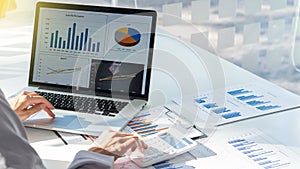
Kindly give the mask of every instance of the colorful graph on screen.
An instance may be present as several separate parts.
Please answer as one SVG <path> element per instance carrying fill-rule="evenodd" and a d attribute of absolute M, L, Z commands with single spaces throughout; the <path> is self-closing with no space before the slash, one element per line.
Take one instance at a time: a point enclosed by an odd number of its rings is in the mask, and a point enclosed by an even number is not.
<path fill-rule="evenodd" d="M 115 40 L 119 45 L 127 47 L 131 47 L 136 45 L 140 42 L 141 38 L 141 35 L 139 31 L 133 28 L 132 28 L 122 27 L 124 28 L 119 28 L 115 33 Z"/>
<path fill-rule="evenodd" d="M 122 75 L 112 76 L 101 78 L 100 77 L 99 81 L 103 81 L 116 80 L 121 80 L 125 79 L 132 78 L 136 77 L 136 74 L 130 74 L 128 75 Z"/>
<path fill-rule="evenodd" d="M 142 89 L 143 81 L 143 73 L 141 73 L 144 68 L 144 65 L 140 64 L 136 64 L 123 62 L 117 62 L 102 60 L 97 60 L 93 59 L 92 61 L 90 81 L 90 85 L 96 87 L 94 88 L 103 90 L 112 91 L 117 91 L 133 93 L 141 93 Z"/>

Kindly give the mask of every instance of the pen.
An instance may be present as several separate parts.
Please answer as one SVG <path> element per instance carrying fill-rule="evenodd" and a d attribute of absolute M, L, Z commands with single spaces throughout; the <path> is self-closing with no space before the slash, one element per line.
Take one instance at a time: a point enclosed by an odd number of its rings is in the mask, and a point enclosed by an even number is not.
<path fill-rule="evenodd" d="M 198 136 L 192 137 L 191 138 L 192 140 L 196 140 L 200 139 L 205 138 L 208 136 L 202 132 L 197 126 L 193 125 L 192 127 L 196 129 L 197 130 L 203 134 Z"/>
<path fill-rule="evenodd" d="M 53 130 L 52 130 L 56 135 L 58 137 L 62 140 L 65 145 L 68 145 L 67 141 L 65 140 L 64 139 L 57 131 Z"/>

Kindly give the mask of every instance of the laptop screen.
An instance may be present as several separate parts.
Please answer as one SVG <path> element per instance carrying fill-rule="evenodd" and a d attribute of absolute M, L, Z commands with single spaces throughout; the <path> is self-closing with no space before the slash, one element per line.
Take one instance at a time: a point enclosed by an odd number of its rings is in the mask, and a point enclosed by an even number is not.
<path fill-rule="evenodd" d="M 109 94 L 128 95 L 132 97 L 148 99 L 152 57 L 152 51 L 154 44 L 154 35 L 156 19 L 156 12 L 151 10 L 144 10 L 120 8 L 88 6 L 39 2 L 36 9 L 35 23 L 32 52 L 29 81 L 29 85 L 62 89 L 76 89 L 86 91 L 92 91 L 101 94 Z"/>

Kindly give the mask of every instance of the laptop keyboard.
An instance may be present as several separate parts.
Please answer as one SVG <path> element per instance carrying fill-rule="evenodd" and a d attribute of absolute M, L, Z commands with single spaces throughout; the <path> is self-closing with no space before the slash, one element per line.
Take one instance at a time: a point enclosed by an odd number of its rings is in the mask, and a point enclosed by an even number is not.
<path fill-rule="evenodd" d="M 74 111 L 85 113 L 95 114 L 100 115 L 115 117 L 119 112 L 121 110 L 128 104 L 128 102 L 112 101 L 113 100 L 99 99 L 80 96 L 76 96 L 60 94 L 44 92 L 36 91 L 38 94 L 46 98 L 55 108 L 60 109 Z"/>

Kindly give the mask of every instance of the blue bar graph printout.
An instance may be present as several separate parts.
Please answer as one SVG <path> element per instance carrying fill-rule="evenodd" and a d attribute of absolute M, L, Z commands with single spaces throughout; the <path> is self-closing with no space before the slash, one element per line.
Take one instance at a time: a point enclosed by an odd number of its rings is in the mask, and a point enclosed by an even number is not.
<path fill-rule="evenodd" d="M 239 90 L 235 90 L 227 92 L 229 94 L 234 96 L 242 94 L 251 93 L 251 91 L 244 89 L 237 89 Z"/>
<path fill-rule="evenodd" d="M 271 139 L 264 138 L 266 137 L 260 133 L 256 134 L 252 133 L 248 133 L 236 138 L 230 139 L 227 143 L 239 152 L 244 157 L 251 161 L 256 165 L 261 167 L 265 169 L 277 169 L 290 168 L 292 163 L 289 159 L 286 158 L 287 154 L 281 152 L 281 150 L 268 146 L 265 146 L 270 144 L 270 143 L 266 141 Z"/>
<path fill-rule="evenodd" d="M 254 101 L 250 101 L 246 102 L 247 104 L 251 106 L 255 106 L 263 104 L 270 103 L 270 101 L 262 101 L 252 100 Z"/>
<path fill-rule="evenodd" d="M 245 87 L 239 87 L 228 89 L 226 91 L 222 97 L 210 91 L 206 93 L 203 93 L 193 99 L 194 103 L 200 108 L 202 112 L 209 114 L 213 113 L 223 119 L 219 124 L 225 124 L 228 122 L 239 120 L 245 118 L 249 118 L 257 116 L 265 113 L 269 113 L 281 110 L 285 106 L 281 105 L 282 101 L 278 101 L 281 98 L 272 93 L 267 90 L 262 89 L 256 86 L 258 85 L 250 86 Z"/>
<path fill-rule="evenodd" d="M 263 106 L 255 107 L 258 109 L 264 111 L 273 109 L 282 107 L 277 105 L 275 106 Z"/>
<path fill-rule="evenodd" d="M 204 104 L 203 106 L 208 109 L 214 108 L 219 106 L 215 103 L 207 103 L 209 104 Z"/>
<path fill-rule="evenodd" d="M 242 101 L 244 101 L 254 99 L 264 97 L 262 96 L 253 95 L 250 95 L 246 96 L 240 96 L 236 98 Z"/>
<path fill-rule="evenodd" d="M 213 110 L 212 111 L 217 114 L 220 114 L 225 112 L 229 112 L 230 110 L 224 107 L 220 107 L 222 108 L 217 108 Z"/>
<path fill-rule="evenodd" d="M 232 112 L 234 113 L 223 114 L 222 117 L 226 119 L 234 118 L 242 115 L 241 114 L 240 112 Z"/>
<path fill-rule="evenodd" d="M 195 99 L 196 102 L 202 104 L 200 103 L 205 103 L 207 98 L 208 97 L 203 97 Z"/>

